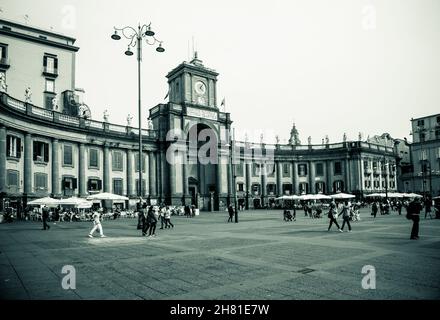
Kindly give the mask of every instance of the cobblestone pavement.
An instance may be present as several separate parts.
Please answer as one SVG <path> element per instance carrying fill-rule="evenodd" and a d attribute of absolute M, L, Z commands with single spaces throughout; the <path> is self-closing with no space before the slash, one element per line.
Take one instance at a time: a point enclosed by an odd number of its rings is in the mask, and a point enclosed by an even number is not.
<path fill-rule="evenodd" d="M 17 222 L 0 225 L 0 298 L 5 299 L 440 299 L 440 220 L 421 219 L 420 241 L 409 241 L 411 222 L 401 215 L 378 216 L 375 220 L 363 209 L 361 221 L 352 223 L 353 232 L 339 233 L 336 228 L 327 233 L 328 218 L 313 219 L 305 218 L 302 211 L 298 211 L 298 219 L 294 222 L 283 222 L 281 211 L 261 211 L 240 212 L 239 223 L 227 223 L 227 212 L 203 213 L 195 218 L 173 217 L 174 229 L 157 230 L 157 238 L 141 238 L 134 219 L 112 220 L 102 222 L 107 238 L 87 238 L 91 222 L 70 222 L 51 223 L 50 231 L 41 231 L 42 224 L 37 222 Z M 361 272 L 363 265 L 373 265 L 376 271 L 376 290 L 364 290 L 360 284 L 364 276 Z M 61 285 L 64 275 L 61 271 L 64 265 L 73 265 L 76 271 L 76 290 L 64 290 Z"/>

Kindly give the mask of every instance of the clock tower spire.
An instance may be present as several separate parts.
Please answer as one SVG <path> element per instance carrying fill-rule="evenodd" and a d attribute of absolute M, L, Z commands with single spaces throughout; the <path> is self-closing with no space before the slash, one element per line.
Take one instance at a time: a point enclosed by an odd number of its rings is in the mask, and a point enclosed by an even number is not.
<path fill-rule="evenodd" d="M 216 86 L 218 73 L 215 71 L 204 66 L 203 61 L 199 59 L 197 51 L 195 51 L 193 59 L 189 62 L 185 61 L 170 72 L 167 75 L 169 87 L 169 100 L 171 103 L 182 104 L 188 104 L 208 108 L 217 108 L 217 93 Z"/>

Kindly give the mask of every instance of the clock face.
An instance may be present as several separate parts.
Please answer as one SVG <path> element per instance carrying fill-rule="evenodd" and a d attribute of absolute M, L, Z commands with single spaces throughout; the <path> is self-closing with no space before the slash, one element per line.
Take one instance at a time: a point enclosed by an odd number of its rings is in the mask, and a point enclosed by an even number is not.
<path fill-rule="evenodd" d="M 205 94 L 206 90 L 206 87 L 204 83 L 200 81 L 197 81 L 195 84 L 195 89 L 196 93 L 200 94 L 201 95 Z"/>

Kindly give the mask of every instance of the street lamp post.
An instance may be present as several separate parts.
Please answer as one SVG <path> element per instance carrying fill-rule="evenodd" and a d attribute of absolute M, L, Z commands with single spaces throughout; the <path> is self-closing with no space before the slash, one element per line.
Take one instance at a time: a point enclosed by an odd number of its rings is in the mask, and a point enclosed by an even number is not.
<path fill-rule="evenodd" d="M 238 223 L 238 209 L 237 198 L 236 183 L 236 179 L 235 166 L 233 163 L 233 153 L 234 149 L 233 148 L 233 144 L 235 132 L 235 128 L 234 127 L 232 137 L 228 140 L 230 140 L 229 147 L 230 161 L 232 180 L 232 186 L 234 201 L 235 219 L 235 223 Z"/>
<path fill-rule="evenodd" d="M 119 30 L 123 36 L 130 41 L 127 49 L 124 53 L 128 56 L 132 56 L 133 54 L 129 47 L 137 47 L 138 75 L 138 106 L 139 128 L 139 155 L 138 159 L 139 171 L 138 195 L 141 200 L 142 194 L 142 149 L 142 123 L 141 100 L 141 72 L 142 50 L 142 40 L 145 39 L 145 42 L 149 45 L 159 44 L 156 49 L 157 52 L 164 52 L 165 50 L 162 46 L 162 42 L 153 36 L 156 34 L 151 30 L 151 22 L 150 24 L 138 25 L 137 30 L 129 25 L 122 28 L 118 28 L 114 27 L 114 34 L 110 37 L 114 40 L 119 40 L 122 38 L 118 33 Z M 150 42 L 149 39 L 153 39 Z"/>

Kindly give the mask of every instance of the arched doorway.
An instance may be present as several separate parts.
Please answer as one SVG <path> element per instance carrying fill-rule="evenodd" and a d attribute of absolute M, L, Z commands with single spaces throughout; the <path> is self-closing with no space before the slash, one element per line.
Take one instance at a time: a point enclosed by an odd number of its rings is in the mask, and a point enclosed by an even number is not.
<path fill-rule="evenodd" d="M 191 203 L 203 210 L 219 210 L 219 204 L 218 198 L 219 194 L 217 179 L 218 145 L 218 136 L 215 130 L 206 124 L 202 123 L 198 123 L 189 128 L 187 137 L 188 149 L 188 164 L 187 168 L 188 174 L 188 192 L 191 199 Z"/>

